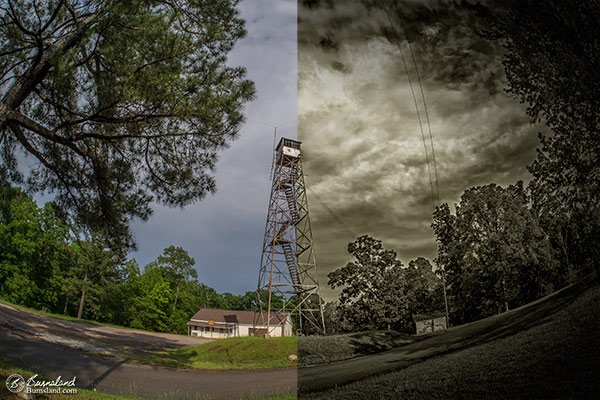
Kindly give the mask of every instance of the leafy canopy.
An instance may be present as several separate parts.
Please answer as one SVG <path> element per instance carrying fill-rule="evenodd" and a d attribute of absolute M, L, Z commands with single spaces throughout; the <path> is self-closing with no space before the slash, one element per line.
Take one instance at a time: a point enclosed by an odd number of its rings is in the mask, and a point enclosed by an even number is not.
<path fill-rule="evenodd" d="M 537 157 L 528 169 L 534 177 L 529 186 L 536 212 L 549 235 L 564 268 L 578 268 L 582 265 L 594 263 L 600 280 L 600 251 L 596 244 L 600 238 L 600 165 L 598 161 L 600 154 L 600 81 L 597 74 L 600 69 L 600 3 L 596 1 L 568 2 L 560 0 L 548 0 L 542 8 L 536 0 L 511 0 L 476 6 L 483 21 L 481 31 L 486 38 L 501 42 L 505 50 L 504 65 L 510 94 L 518 96 L 528 106 L 527 111 L 532 120 L 545 122 L 552 133 L 541 134 Z"/>
<path fill-rule="evenodd" d="M 106 234 L 123 246 L 133 245 L 127 225 L 132 218 L 148 219 L 152 201 L 171 206 L 183 206 L 200 199 L 215 190 L 214 169 L 218 153 L 235 138 L 243 121 L 242 106 L 254 96 L 254 84 L 245 79 L 245 68 L 226 65 L 227 56 L 237 40 L 245 35 L 244 24 L 235 9 L 238 0 L 195 0 L 181 1 L 51 0 L 42 2 L 27 0 L 6 0 L 0 6 L 0 181 L 11 183 L 25 182 L 32 190 L 55 192 L 57 202 L 83 225 Z M 33 157 L 32 169 L 26 178 L 18 169 L 17 157 L 21 152 Z"/>
<path fill-rule="evenodd" d="M 384 249 L 380 240 L 375 239 L 367 235 L 363 235 L 348 244 L 348 252 L 356 259 L 344 266 L 328 274 L 328 284 L 333 288 L 342 287 L 339 299 L 339 308 L 342 320 L 357 329 L 371 329 L 386 328 L 389 324 L 396 325 L 405 317 L 408 307 L 405 291 L 406 282 L 402 269 L 402 263 L 398 260 L 395 250 Z"/>
<path fill-rule="evenodd" d="M 499 313 L 526 303 L 550 292 L 556 279 L 556 265 L 546 236 L 529 206 L 528 198 L 521 182 L 504 188 L 494 184 L 470 188 L 463 193 L 453 216 L 447 204 L 443 204 L 436 209 L 432 226 L 438 242 L 438 261 L 444 269 L 455 322 L 467 322 Z"/>

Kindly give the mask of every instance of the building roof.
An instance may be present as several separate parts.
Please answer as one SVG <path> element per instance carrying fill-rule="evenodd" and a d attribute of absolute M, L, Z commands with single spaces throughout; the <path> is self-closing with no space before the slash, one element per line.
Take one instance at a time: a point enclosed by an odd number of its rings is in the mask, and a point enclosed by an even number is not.
<path fill-rule="evenodd" d="M 241 324 L 254 325 L 255 317 L 259 317 L 256 320 L 259 324 L 266 324 L 267 317 L 267 313 L 258 313 L 253 311 L 231 310 L 213 309 L 203 308 L 191 317 L 190 321 L 211 321 L 232 324 Z M 289 314 L 287 313 L 282 313 L 272 312 L 270 324 L 279 324 L 287 318 Z"/>
<path fill-rule="evenodd" d="M 413 317 L 413 321 L 416 322 L 440 318 L 445 318 L 445 313 L 439 312 L 431 312 L 433 313 L 425 314 L 415 314 L 411 317 Z"/>
<path fill-rule="evenodd" d="M 291 147 L 293 148 L 300 149 L 300 146 L 302 142 L 282 137 L 276 148 L 277 152 L 283 146 Z"/>

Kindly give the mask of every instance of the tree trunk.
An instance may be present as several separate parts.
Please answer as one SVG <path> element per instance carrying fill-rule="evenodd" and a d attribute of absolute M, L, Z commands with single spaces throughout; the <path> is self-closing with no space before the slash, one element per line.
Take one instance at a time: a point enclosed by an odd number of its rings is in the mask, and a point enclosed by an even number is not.
<path fill-rule="evenodd" d="M 82 317 L 85 299 L 86 293 L 87 275 L 87 271 L 84 277 L 84 281 L 80 299 L 79 307 L 78 310 L 77 319 L 81 319 Z"/>
<path fill-rule="evenodd" d="M 69 298 L 69 296 L 66 297 L 64 308 L 63 311 L 64 316 L 65 315 L 67 315 L 67 310 Z"/>
<path fill-rule="evenodd" d="M 175 295 L 173 307 L 173 313 L 175 310 L 178 299 L 178 297 L 180 286 L 180 284 L 179 281 L 176 287 L 176 290 Z"/>
<path fill-rule="evenodd" d="M 449 309 L 447 297 L 446 285 L 445 266 L 444 266 L 442 270 L 442 277 L 443 293 L 445 308 L 445 315 L 446 329 L 450 328 L 449 321 Z"/>
<path fill-rule="evenodd" d="M 502 282 L 503 299 L 504 305 L 504 312 L 510 311 L 509 310 L 509 306 L 507 298 L 506 278 L 505 276 L 504 276 L 503 275 Z"/>

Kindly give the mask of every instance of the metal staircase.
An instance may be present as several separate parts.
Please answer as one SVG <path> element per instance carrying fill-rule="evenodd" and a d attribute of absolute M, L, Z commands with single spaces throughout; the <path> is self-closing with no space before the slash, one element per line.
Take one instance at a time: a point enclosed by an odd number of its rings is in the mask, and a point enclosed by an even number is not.
<path fill-rule="evenodd" d="M 286 262 L 290 275 L 291 280 L 293 285 L 298 286 L 300 285 L 300 277 L 298 271 L 297 264 L 297 257 L 290 243 L 282 243 L 282 247 L 283 249 Z"/>
<path fill-rule="evenodd" d="M 284 192 L 286 196 L 288 203 L 289 210 L 292 221 L 297 221 L 300 217 L 298 211 L 295 197 L 293 188 L 289 186 L 284 187 Z"/>

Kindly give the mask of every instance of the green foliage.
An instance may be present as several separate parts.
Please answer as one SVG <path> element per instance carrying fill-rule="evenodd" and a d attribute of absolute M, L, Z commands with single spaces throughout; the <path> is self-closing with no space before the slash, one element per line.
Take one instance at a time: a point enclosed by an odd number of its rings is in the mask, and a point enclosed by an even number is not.
<path fill-rule="evenodd" d="M 189 256 L 187 252 L 181 247 L 170 246 L 164 250 L 163 255 L 159 256 L 157 260 L 157 265 L 165 270 L 171 284 L 171 289 L 174 290 L 173 311 L 174 312 L 178 300 L 181 287 L 188 279 L 192 278 L 197 279 L 197 271 L 193 268 L 195 264 L 195 260 Z"/>
<path fill-rule="evenodd" d="M 165 332 L 182 333 L 187 333 L 187 320 L 203 305 L 214 306 L 220 296 L 213 289 L 208 288 L 197 280 L 197 272 L 194 268 L 195 262 L 182 247 L 170 246 L 154 261 L 147 265 L 141 274 L 136 263 L 131 262 L 128 266 L 127 280 L 123 286 L 123 291 L 128 292 L 127 315 L 129 320 L 128 325 L 135 328 Z"/>
<path fill-rule="evenodd" d="M 83 241 L 67 227 L 56 207 L 51 202 L 40 208 L 31 198 L 17 189 L 4 188 L 0 197 L 0 297 L 10 302 L 38 309 L 43 308 L 53 312 L 96 321 L 162 332 L 187 333 L 187 321 L 200 308 L 217 308 L 254 310 L 256 305 L 256 292 L 248 292 L 243 295 L 226 294 L 222 295 L 199 281 L 194 259 L 181 247 L 168 246 L 159 257 L 141 270 L 135 259 L 126 262 L 120 251 L 116 251 L 99 236 Z"/>
<path fill-rule="evenodd" d="M 135 288 L 138 296 L 133 297 L 132 301 L 130 314 L 132 318 L 131 323 L 131 327 L 149 330 L 162 331 L 167 331 L 167 325 L 166 321 L 169 313 L 169 306 L 173 298 L 173 294 L 169 280 L 166 278 L 163 270 L 153 265 L 148 265 L 141 276 Z"/>
<path fill-rule="evenodd" d="M 433 228 L 438 242 L 439 253 L 438 262 L 444 268 L 452 310 L 451 314 L 454 322 L 472 321 L 519 306 L 550 292 L 556 280 L 556 264 L 553 259 L 549 243 L 534 214 L 528 206 L 528 199 L 521 182 L 504 188 L 493 184 L 472 188 L 465 191 L 456 207 L 456 214 L 452 215 L 447 204 L 438 207 L 434 214 Z"/>
<path fill-rule="evenodd" d="M 114 285 L 118 283 L 120 266 L 124 260 L 119 253 L 112 250 L 104 241 L 94 238 L 88 241 L 76 240 L 70 247 L 70 254 L 73 264 L 66 275 L 73 283 L 72 289 L 76 290 L 79 295 L 79 303 L 77 316 L 100 321 L 106 321 L 110 320 L 108 315 L 113 311 L 105 307 L 104 299 L 108 297 L 114 289 Z"/>
<path fill-rule="evenodd" d="M 218 153 L 235 139 L 243 120 L 243 106 L 254 97 L 254 84 L 245 78 L 245 68 L 228 65 L 227 56 L 236 42 L 245 35 L 244 24 L 235 9 L 238 0 L 161 2 L 135 1 L 37 2 L 28 0 L 4 3 L 0 8 L 0 131 L 2 135 L 0 173 L 1 181 L 26 184 L 32 191 L 54 191 L 58 202 L 69 215 L 96 233 L 111 239 L 111 245 L 122 248 L 133 245 L 128 226 L 132 218 L 147 219 L 151 213 L 150 203 L 154 201 L 169 205 L 182 206 L 201 199 L 215 190 L 214 173 Z M 17 152 L 26 152 L 38 161 L 26 183 L 18 171 Z"/>
<path fill-rule="evenodd" d="M 2 221 L 0 227 L 0 296 L 14 302 L 33 307 L 56 304 L 57 299 L 53 287 L 46 283 L 59 269 L 62 264 L 67 261 L 64 253 L 66 232 L 65 225 L 54 215 L 52 206 L 48 204 L 42 208 L 38 208 L 34 201 L 28 196 L 17 190 L 5 191 L 5 196 L 1 197 Z"/>
<path fill-rule="evenodd" d="M 257 299 L 257 295 L 256 291 L 249 291 L 242 295 L 236 295 L 229 293 L 222 293 L 223 303 L 223 308 L 233 310 L 245 310 L 252 311 L 258 309 Z M 277 309 L 281 306 L 283 302 L 277 301 L 281 299 L 275 298 L 272 304 Z M 263 304 L 266 304 L 266 295 L 269 293 L 260 293 L 264 298 Z"/>

